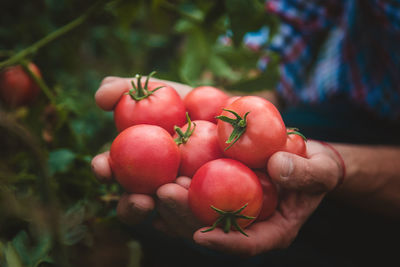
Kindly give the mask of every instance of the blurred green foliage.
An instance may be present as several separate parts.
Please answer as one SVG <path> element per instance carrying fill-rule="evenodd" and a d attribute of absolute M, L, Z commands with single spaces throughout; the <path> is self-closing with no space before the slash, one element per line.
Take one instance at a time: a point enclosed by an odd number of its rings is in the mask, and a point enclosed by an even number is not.
<path fill-rule="evenodd" d="M 158 78 L 172 80 L 189 84 L 193 86 L 207 84 L 227 89 L 248 92 L 274 87 L 277 78 L 276 59 L 265 74 L 256 69 L 257 60 L 266 51 L 253 51 L 244 46 L 242 40 L 245 33 L 267 25 L 273 33 L 277 26 L 277 19 L 266 16 L 262 1 L 254 0 L 247 1 L 235 0 L 216 1 L 144 0 L 83 1 L 75 0 L 22 0 L 17 3 L 12 1 L 2 1 L 0 15 L 0 62 L 12 62 L 17 65 L 20 60 L 32 60 L 39 66 L 43 77 L 43 86 L 47 87 L 52 97 L 43 93 L 31 106 L 12 109 L 0 103 L 0 265 L 12 267 L 27 266 L 107 266 L 93 260 L 94 241 L 107 243 L 108 235 L 101 235 L 106 240 L 100 240 L 97 234 L 100 228 L 105 232 L 109 231 L 121 236 L 121 245 L 129 255 L 121 266 L 140 266 L 141 245 L 132 237 L 126 238 L 125 229 L 115 217 L 115 206 L 122 189 L 116 184 L 107 185 L 100 184 L 91 172 L 90 162 L 93 156 L 106 150 L 116 133 L 111 113 L 100 110 L 95 104 L 93 96 L 104 76 L 132 76 L 137 73 L 146 74 L 156 69 Z M 41 44 L 36 51 L 27 50 L 78 17 L 87 14 L 80 23 L 53 40 Z M 232 36 L 232 45 L 223 44 L 219 39 L 229 31 Z M 74 258 L 83 247 L 88 255 Z M 15 58 L 22 51 L 29 51 L 21 58 Z M 94 5 L 95 10 L 88 11 Z"/>

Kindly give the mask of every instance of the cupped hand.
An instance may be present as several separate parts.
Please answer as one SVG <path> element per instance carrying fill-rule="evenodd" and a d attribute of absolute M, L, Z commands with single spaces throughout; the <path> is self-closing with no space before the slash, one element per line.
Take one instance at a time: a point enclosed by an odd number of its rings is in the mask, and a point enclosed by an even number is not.
<path fill-rule="evenodd" d="M 335 152 L 327 146 L 317 141 L 307 141 L 307 158 L 303 158 L 296 155 L 285 152 L 277 152 L 269 160 L 267 169 L 271 179 L 280 187 L 280 201 L 277 209 L 271 217 L 264 221 L 254 223 L 244 230 L 249 235 L 246 237 L 239 232 L 233 231 L 225 233 L 220 229 L 216 229 L 210 232 L 202 233 L 207 228 L 202 228 L 195 232 L 193 238 L 195 242 L 201 245 L 212 249 L 244 256 L 251 256 L 272 250 L 286 248 L 293 242 L 302 226 L 319 205 L 326 193 L 334 189 L 340 180 L 343 173 L 342 167 L 340 160 Z"/>
<path fill-rule="evenodd" d="M 188 190 L 191 178 L 181 176 L 176 179 L 175 183 L 170 183 L 160 186 L 154 196 L 143 194 L 132 194 L 124 193 L 119 200 L 117 207 L 117 215 L 121 221 L 130 225 L 134 225 L 140 223 L 157 207 L 158 216 L 154 221 L 154 227 L 170 236 L 183 237 L 191 239 L 194 232 L 201 227 L 201 226 L 191 213 L 188 203 Z M 113 180 L 110 166 L 108 162 L 109 152 L 105 152 L 93 158 L 92 163 L 92 168 L 94 173 L 99 180 L 103 182 L 110 182 Z"/>

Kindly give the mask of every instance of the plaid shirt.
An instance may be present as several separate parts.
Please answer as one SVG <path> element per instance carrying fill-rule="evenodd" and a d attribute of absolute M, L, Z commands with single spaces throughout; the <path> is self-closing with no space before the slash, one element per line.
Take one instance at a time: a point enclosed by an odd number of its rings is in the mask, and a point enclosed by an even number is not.
<path fill-rule="evenodd" d="M 273 39 L 269 48 L 281 54 L 282 62 L 280 66 L 281 79 L 277 89 L 289 103 L 321 103 L 334 96 L 347 97 L 352 101 L 369 109 L 379 116 L 396 120 L 400 119 L 400 0 L 267 0 L 265 4 L 267 12 L 273 13 L 281 17 L 281 24 L 279 32 Z"/>

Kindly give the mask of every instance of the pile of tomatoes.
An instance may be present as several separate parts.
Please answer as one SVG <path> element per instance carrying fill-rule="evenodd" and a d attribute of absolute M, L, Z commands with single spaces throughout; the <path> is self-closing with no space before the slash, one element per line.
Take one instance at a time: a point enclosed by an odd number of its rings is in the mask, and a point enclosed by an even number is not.
<path fill-rule="evenodd" d="M 125 190 L 131 193 L 154 194 L 161 185 L 173 182 L 179 176 L 186 176 L 192 178 L 189 190 L 189 205 L 194 215 L 211 230 L 220 225 L 227 233 L 231 228 L 247 234 L 242 230 L 256 220 L 265 220 L 275 211 L 278 201 L 278 190 L 268 177 L 266 167 L 269 156 L 278 151 L 286 151 L 305 156 L 306 152 L 305 140 L 296 130 L 286 128 L 279 112 L 274 105 L 265 99 L 255 96 L 230 97 L 224 92 L 216 88 L 208 86 L 197 87 L 181 99 L 175 89 L 168 85 L 150 80 L 150 75 L 144 82 L 137 75 L 137 83 L 132 82 L 132 88 L 122 96 L 114 109 L 114 118 L 119 134 L 112 143 L 110 150 L 110 164 L 115 177 Z"/>

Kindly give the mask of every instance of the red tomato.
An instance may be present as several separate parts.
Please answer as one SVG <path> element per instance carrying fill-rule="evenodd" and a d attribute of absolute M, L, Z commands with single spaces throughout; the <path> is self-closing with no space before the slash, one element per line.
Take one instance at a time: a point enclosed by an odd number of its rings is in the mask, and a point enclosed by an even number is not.
<path fill-rule="evenodd" d="M 223 158 L 214 160 L 207 163 L 200 167 L 193 177 L 189 188 L 188 197 L 190 207 L 194 215 L 203 223 L 209 225 L 213 225 L 209 230 L 215 229 L 216 223 L 221 223 L 226 232 L 230 230 L 231 226 L 243 233 L 241 230 L 251 224 L 258 215 L 262 206 L 263 196 L 262 188 L 256 174 L 249 168 L 242 163 L 236 160 Z M 248 218 L 242 218 L 243 215 Z"/>
<path fill-rule="evenodd" d="M 197 170 L 199 168 L 207 162 L 223 157 L 223 153 L 219 147 L 216 127 L 216 124 L 202 120 L 197 120 L 192 122 L 188 119 L 189 122 L 179 130 L 177 129 L 177 133 L 173 136 L 179 147 L 181 154 L 181 163 L 179 171 L 179 175 L 192 177 Z M 192 123 L 194 124 L 192 128 Z"/>
<path fill-rule="evenodd" d="M 303 157 L 306 157 L 306 139 L 302 134 L 297 131 L 297 129 L 292 129 L 288 128 L 287 131 L 287 138 L 286 143 L 282 150 L 288 152 L 296 154 Z"/>
<path fill-rule="evenodd" d="M 168 183 L 173 182 L 176 178 L 180 162 L 180 153 L 178 148 L 170 134 L 161 127 L 152 125 L 135 125 L 124 130 L 116 137 L 111 146 L 110 151 L 110 164 L 114 177 L 122 186 L 127 192 L 134 193 L 153 194 L 159 186 Z"/>
<path fill-rule="evenodd" d="M 263 98 L 255 96 L 245 96 L 241 97 L 225 108 L 221 115 L 218 122 L 217 127 L 219 139 L 219 143 L 226 156 L 240 161 L 252 168 L 264 168 L 268 158 L 274 153 L 282 149 L 286 141 L 286 128 L 279 112 L 272 103 Z M 237 116 L 228 111 L 227 110 L 235 112 Z"/>
<path fill-rule="evenodd" d="M 130 90 L 129 94 L 124 94 L 119 101 L 114 109 L 114 120 L 118 131 L 121 131 L 131 126 L 139 124 L 148 124 L 160 126 L 166 130 L 172 135 L 174 132 L 174 125 L 182 126 L 186 121 L 185 113 L 186 113 L 185 107 L 182 100 L 174 88 L 162 83 L 147 81 L 144 85 L 140 81 L 140 77 L 138 77 L 138 86 Z"/>
<path fill-rule="evenodd" d="M 5 69 L 0 75 L 0 97 L 4 103 L 11 107 L 16 107 L 26 105 L 32 103 L 40 92 L 40 88 L 24 69 L 21 65 L 17 65 Z M 36 76 L 41 77 L 40 69 L 32 62 L 28 64 L 28 67 Z"/>
<path fill-rule="evenodd" d="M 211 122 L 216 123 L 217 121 L 215 117 L 220 115 L 229 97 L 226 93 L 214 87 L 210 86 L 202 86 L 195 88 L 186 95 L 183 101 L 188 112 L 192 120 L 206 120 Z"/>
<path fill-rule="evenodd" d="M 255 171 L 255 172 L 261 183 L 263 190 L 263 202 L 261 210 L 257 218 L 257 221 L 262 221 L 266 219 L 272 215 L 275 211 L 278 204 L 278 191 L 276 185 L 272 183 L 269 177 L 264 173 L 260 171 Z"/>
<path fill-rule="evenodd" d="M 231 96 L 233 97 L 229 97 L 226 102 L 224 107 L 228 106 L 229 105 L 241 97 L 239 96 Z"/>

